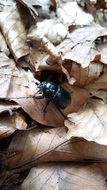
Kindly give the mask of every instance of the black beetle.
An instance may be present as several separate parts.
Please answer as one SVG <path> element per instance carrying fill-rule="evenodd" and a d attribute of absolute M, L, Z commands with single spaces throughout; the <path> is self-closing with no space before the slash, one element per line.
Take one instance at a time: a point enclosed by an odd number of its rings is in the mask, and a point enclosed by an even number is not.
<path fill-rule="evenodd" d="M 48 102 L 44 109 L 44 113 L 46 111 L 47 107 L 52 100 L 53 102 L 56 106 L 62 115 L 65 117 L 65 116 L 61 111 L 60 109 L 64 109 L 69 105 L 71 101 L 71 97 L 69 93 L 63 88 L 59 85 L 56 84 L 52 82 L 48 82 L 44 81 L 45 82 L 41 82 L 38 86 L 39 90 L 39 92 L 42 92 L 42 95 L 40 96 L 35 96 L 36 100 L 37 99 L 47 98 L 48 100 Z"/>
<path fill-rule="evenodd" d="M 40 82 L 38 85 L 37 83 L 39 91 L 37 91 L 42 93 L 42 94 L 38 96 L 37 95 L 26 97 L 13 97 L 5 98 L 6 100 L 11 99 L 15 99 L 30 98 L 38 99 L 47 98 L 48 101 L 43 111 L 46 112 L 46 110 L 50 102 L 53 101 L 53 102 L 63 117 L 67 119 L 67 118 L 60 109 L 65 109 L 71 102 L 71 97 L 69 93 L 62 87 L 61 86 L 56 84 L 57 83 L 49 82 L 43 81 L 45 82 Z"/>

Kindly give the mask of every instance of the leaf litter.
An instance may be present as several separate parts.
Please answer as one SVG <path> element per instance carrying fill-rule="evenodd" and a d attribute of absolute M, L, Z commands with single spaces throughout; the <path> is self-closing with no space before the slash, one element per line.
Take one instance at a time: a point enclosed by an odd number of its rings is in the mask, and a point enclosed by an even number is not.
<path fill-rule="evenodd" d="M 105 189 L 106 176 L 107 148 L 106 116 L 107 88 L 107 72 L 106 41 L 107 31 L 105 27 L 95 20 L 95 11 L 103 4 L 96 2 L 86 1 L 86 7 L 82 8 L 78 2 L 58 1 L 22 1 L 24 0 L 15 1 L 11 0 L 7 1 L 3 0 L 0 4 L 0 27 L 1 31 L 0 36 L 1 41 L 0 48 L 0 140 L 1 168 L 6 168 L 1 170 L 0 189 L 15 189 L 14 180 L 16 185 L 21 183 L 24 179 L 19 180 L 22 173 L 31 168 L 33 168 L 22 185 L 21 189 L 39 189 L 43 188 L 48 189 L 83 189 L 85 185 L 85 189 Z M 61 114 L 52 101 L 44 114 L 43 110 L 47 102 L 47 99 L 36 99 L 34 97 L 38 91 L 38 84 L 44 80 L 48 81 L 52 80 L 54 82 L 57 80 L 71 95 L 72 102 L 66 109 L 61 110 L 68 119 L 63 118 Z M 44 77 L 43 73 L 49 73 L 53 72 L 52 77 L 46 76 Z M 86 165 L 83 164 L 92 162 L 102 162 L 104 163 Z M 56 163 L 38 164 L 42 162 L 58 162 Z M 55 73 L 59 73 L 59 77 L 55 78 Z M 29 128 L 34 121 L 33 129 Z M 37 175 L 40 171 L 39 181 Z M 77 163 L 82 162 L 82 167 Z M 71 164 L 71 161 L 76 162 L 75 164 Z M 66 161 L 70 163 L 66 165 Z M 87 178 L 89 180 L 87 186 Z M 87 8 L 87 13 L 84 9 Z"/>

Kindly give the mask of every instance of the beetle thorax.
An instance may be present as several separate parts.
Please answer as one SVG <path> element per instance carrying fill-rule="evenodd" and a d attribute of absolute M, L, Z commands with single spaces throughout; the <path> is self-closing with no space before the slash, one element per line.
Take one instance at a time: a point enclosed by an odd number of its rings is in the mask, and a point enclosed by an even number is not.
<path fill-rule="evenodd" d="M 46 82 L 42 82 L 40 85 L 40 89 L 42 92 L 44 96 L 45 97 L 49 99 L 52 99 L 55 95 L 58 89 L 58 85 L 55 84 L 51 82 L 47 82 L 46 84 Z"/>

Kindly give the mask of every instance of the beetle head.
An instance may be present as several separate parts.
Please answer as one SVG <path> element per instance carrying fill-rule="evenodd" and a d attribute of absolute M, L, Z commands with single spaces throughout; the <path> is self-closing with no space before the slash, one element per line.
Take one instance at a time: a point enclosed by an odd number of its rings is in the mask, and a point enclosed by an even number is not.
<path fill-rule="evenodd" d="M 41 82 L 38 86 L 38 87 L 42 92 L 46 87 L 47 83 L 45 82 Z"/>

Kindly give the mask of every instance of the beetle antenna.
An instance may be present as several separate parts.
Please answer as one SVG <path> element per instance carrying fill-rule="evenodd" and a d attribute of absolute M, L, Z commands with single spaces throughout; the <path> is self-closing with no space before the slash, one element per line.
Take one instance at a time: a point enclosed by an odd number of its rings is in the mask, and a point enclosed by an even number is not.
<path fill-rule="evenodd" d="M 0 97 L 0 99 L 10 100 L 11 99 L 29 99 L 34 97 L 34 94 L 33 96 L 25 97 Z"/>
<path fill-rule="evenodd" d="M 36 96 L 36 93 L 37 95 L 40 91 L 40 89 L 33 95 L 27 96 L 15 97 L 0 97 L 0 99 L 10 100 L 11 99 L 27 99 L 34 98 L 35 100 Z"/>

